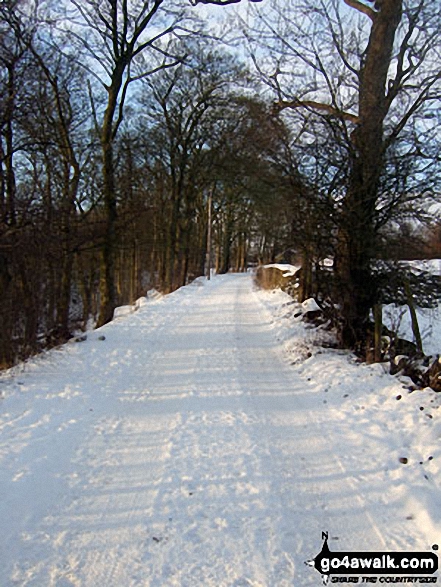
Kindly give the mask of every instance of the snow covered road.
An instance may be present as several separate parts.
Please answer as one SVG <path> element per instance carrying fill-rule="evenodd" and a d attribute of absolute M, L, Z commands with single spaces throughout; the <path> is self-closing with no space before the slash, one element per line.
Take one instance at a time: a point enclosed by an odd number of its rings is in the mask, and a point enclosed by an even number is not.
<path fill-rule="evenodd" d="M 1 379 L 4 398 L 0 404 L 0 526 L 2 530 L 0 557 L 0 586 L 111 587 L 271 587 L 321 585 L 320 575 L 303 563 L 320 552 L 322 531 L 330 531 L 332 550 L 426 550 L 428 546 L 384 494 L 380 477 L 369 478 L 369 460 L 356 462 L 349 472 L 329 412 L 316 392 L 316 382 L 306 373 L 298 377 L 283 358 L 270 315 L 253 290 L 250 276 L 222 276 L 202 285 L 197 282 L 89 334 L 87 342 L 70 344 L 33 361 Z M 353 434 L 354 454 L 361 451 L 359 435 Z M 351 448 L 350 437 L 343 450 Z"/>

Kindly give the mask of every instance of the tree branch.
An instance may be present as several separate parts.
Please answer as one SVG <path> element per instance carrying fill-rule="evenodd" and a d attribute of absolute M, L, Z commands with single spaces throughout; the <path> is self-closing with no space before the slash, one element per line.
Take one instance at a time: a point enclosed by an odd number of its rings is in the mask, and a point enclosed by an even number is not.
<path fill-rule="evenodd" d="M 174 32 L 175 26 L 171 24 L 171 26 L 164 30 L 159 33 L 152 38 L 140 44 L 135 50 L 134 46 L 131 54 L 132 58 L 136 57 L 139 54 L 145 49 L 150 46 L 150 47 L 154 46 L 154 43 L 165 36 L 169 35 L 169 34 Z"/>
<path fill-rule="evenodd" d="M 123 120 L 124 116 L 124 105 L 127 92 L 129 85 L 132 81 L 130 77 L 130 64 L 128 70 L 127 77 L 124 83 L 122 94 L 119 105 L 119 111 L 118 118 L 114 126 L 112 133 L 112 140 L 115 139 L 119 128 Z"/>
<path fill-rule="evenodd" d="M 440 99 L 439 95 L 430 96 L 429 92 L 435 83 L 441 79 L 441 72 L 431 78 L 433 79 L 430 82 L 420 93 L 399 123 L 398 123 L 385 141 L 384 145 L 384 149 L 387 149 L 400 134 L 410 119 L 418 110 L 422 105 L 424 103 L 428 101 L 436 101 Z"/>
<path fill-rule="evenodd" d="M 130 83 L 137 81 L 142 80 L 162 70 L 169 69 L 181 64 L 183 60 L 177 59 L 175 61 L 168 63 L 163 63 L 152 69 L 148 71 L 138 75 L 130 77 Z"/>
<path fill-rule="evenodd" d="M 195 6 L 199 4 L 205 4 L 218 5 L 222 6 L 224 5 L 228 5 L 241 2 L 241 0 L 190 0 L 191 5 Z M 263 0 L 248 0 L 251 2 L 260 2 Z"/>
<path fill-rule="evenodd" d="M 110 4 L 111 6 L 111 29 L 113 49 L 114 55 L 116 59 L 120 59 L 120 53 L 118 29 L 118 9 L 116 0 L 111 0 Z"/>
<path fill-rule="evenodd" d="M 352 8 L 366 15 L 373 21 L 374 21 L 376 14 L 376 13 L 373 9 L 368 6 L 357 0 L 344 0 L 345 3 Z"/>
<path fill-rule="evenodd" d="M 331 105 L 308 100 L 303 101 L 301 100 L 295 100 L 293 101 L 279 101 L 274 104 L 273 111 L 276 113 L 288 108 L 292 109 L 301 108 L 305 108 L 316 111 L 321 111 L 341 119 L 346 120 L 355 124 L 359 124 L 359 117 L 353 114 L 346 112 L 340 110 Z"/>

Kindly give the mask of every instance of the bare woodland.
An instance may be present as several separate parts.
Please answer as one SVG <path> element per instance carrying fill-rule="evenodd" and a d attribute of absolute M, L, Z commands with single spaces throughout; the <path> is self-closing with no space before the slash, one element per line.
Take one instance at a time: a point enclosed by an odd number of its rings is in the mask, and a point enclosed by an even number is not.
<path fill-rule="evenodd" d="M 0 366 L 7 366 L 41 349 L 67 340 L 75 329 L 111 321 L 115 307 L 133 301 L 152 287 L 168 293 L 206 272 L 208 201 L 212 201 L 212 263 L 217 272 L 245 271 L 249 265 L 284 260 L 302 262 L 301 298 L 312 296 L 333 306 L 341 345 L 364 353 L 372 309 L 385 301 L 385 274 L 377 269 L 379 261 L 440 255 L 440 228 L 430 211 L 440 195 L 441 6 L 427 0 L 284 0 L 69 0 L 43 3 L 36 0 L 4 0 L 0 5 Z M 208 30 L 198 5 L 248 5 L 250 15 L 235 18 L 237 30 L 221 38 Z M 333 270 L 322 270 L 325 257 L 334 259 Z"/>

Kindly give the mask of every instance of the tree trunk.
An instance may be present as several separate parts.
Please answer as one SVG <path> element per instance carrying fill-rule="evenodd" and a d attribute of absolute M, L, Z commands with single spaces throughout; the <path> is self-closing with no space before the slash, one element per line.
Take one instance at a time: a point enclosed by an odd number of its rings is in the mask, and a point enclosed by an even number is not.
<path fill-rule="evenodd" d="M 100 310 L 97 325 L 99 327 L 111 321 L 116 304 L 115 269 L 116 237 L 117 203 L 115 185 L 115 173 L 113 151 L 113 120 L 116 109 L 118 96 L 122 83 L 122 71 L 117 71 L 114 76 L 112 86 L 108 89 L 109 99 L 103 122 L 101 139 L 103 170 L 103 197 L 106 222 L 103 246 L 101 252 L 100 275 Z"/>
<path fill-rule="evenodd" d="M 13 356 L 11 345 L 13 326 L 13 297 L 11 294 L 11 287 L 13 279 L 9 269 L 9 263 L 7 255 L 0 253 L 0 298 L 2 302 L 1 312 L 3 316 L 2 326 L 0 329 L 0 369 L 8 367 L 12 364 Z"/>
<path fill-rule="evenodd" d="M 300 282 L 299 301 L 302 302 L 311 297 L 312 293 L 312 280 L 313 272 L 312 257 L 309 248 L 305 248 L 302 255 L 302 262 L 300 276 Z"/>
<path fill-rule="evenodd" d="M 382 305 L 378 303 L 374 305 L 373 311 L 374 317 L 374 362 L 380 362 L 382 358 L 382 330 L 383 328 Z"/>
<path fill-rule="evenodd" d="M 376 252 L 375 216 L 379 185 L 383 164 L 383 124 L 389 108 L 386 91 L 387 79 L 396 32 L 400 22 L 402 13 L 402 0 L 382 0 L 379 10 L 375 13 L 364 64 L 360 73 L 359 102 L 359 122 L 352 136 L 352 151 L 350 157 L 350 173 L 348 189 L 343 205 L 338 241 L 336 269 L 343 322 L 341 330 L 341 342 L 343 346 L 353 348 L 362 347 L 366 334 L 370 309 L 375 302 L 376 295 L 375 286 L 371 272 L 371 264 Z"/>
<path fill-rule="evenodd" d="M 61 222 L 62 234 L 62 257 L 61 261 L 62 265 L 60 283 L 60 293 L 57 305 L 57 327 L 59 331 L 60 338 L 64 339 L 70 337 L 70 317 L 71 295 L 73 276 L 74 257 L 75 255 L 73 244 L 72 223 L 72 219 L 75 215 L 75 203 L 77 195 L 80 178 L 80 168 L 78 163 L 67 133 L 67 129 L 65 126 L 61 129 L 64 131 L 65 153 L 66 158 L 65 163 L 63 204 Z M 74 171 L 72 178 L 70 178 L 72 168 Z"/>
<path fill-rule="evenodd" d="M 60 339 L 67 339 L 70 333 L 69 330 L 69 320 L 72 282 L 73 264 L 74 260 L 73 257 L 73 253 L 69 251 L 65 251 L 63 261 L 60 291 L 60 295 L 57 306 L 57 326 L 59 333 Z"/>
<path fill-rule="evenodd" d="M 14 150 L 13 137 L 13 119 L 14 115 L 16 90 L 14 64 L 8 67 L 7 92 L 7 106 L 5 110 L 5 128 L 4 132 L 6 145 L 6 155 L 5 159 L 6 175 L 6 209 L 5 214 L 7 225 L 16 226 L 16 183 L 13 159 Z"/>
<path fill-rule="evenodd" d="M 411 318 L 412 331 L 414 336 L 416 347 L 419 352 L 423 353 L 423 349 L 422 340 L 419 327 L 415 306 L 409 282 L 407 278 L 404 278 L 404 286 L 408 305 Z"/>
<path fill-rule="evenodd" d="M 229 271 L 231 263 L 231 247 L 232 241 L 233 223 L 232 223 L 230 211 L 227 208 L 226 214 L 224 218 L 224 226 L 222 242 L 222 262 L 221 267 L 219 271 L 220 274 L 225 274 Z"/>
<path fill-rule="evenodd" d="M 178 223 L 180 204 L 180 199 L 176 195 L 172 204 L 172 213 L 166 248 L 165 275 L 165 293 L 169 293 L 173 291 L 175 278 L 175 269 L 177 253 L 178 231 Z"/>
<path fill-rule="evenodd" d="M 207 203 L 207 220 L 205 230 L 201 231 L 201 237 L 202 241 L 200 244 L 201 257 L 200 258 L 200 270 L 201 275 L 205 275 L 209 281 L 211 278 L 212 250 L 212 204 L 213 192 L 210 190 Z"/>

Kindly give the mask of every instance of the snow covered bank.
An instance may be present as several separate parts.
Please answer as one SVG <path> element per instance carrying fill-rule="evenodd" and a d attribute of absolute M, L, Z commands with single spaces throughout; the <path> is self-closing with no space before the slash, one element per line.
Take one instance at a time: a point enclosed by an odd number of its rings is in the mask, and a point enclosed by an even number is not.
<path fill-rule="evenodd" d="M 371 495 L 370 507 L 393 501 L 397 503 L 408 526 L 407 531 L 416 528 L 426 536 L 427 546 L 441 541 L 441 396 L 429 388 L 409 392 L 411 382 L 407 377 L 396 378 L 385 372 L 386 366 L 361 364 L 349 353 L 320 347 L 329 345 L 331 334 L 319 329 L 308 329 L 297 315 L 299 307 L 289 296 L 279 290 L 271 292 L 259 291 L 258 295 L 272 315 L 277 336 L 285 350 L 285 360 L 290 363 L 294 376 L 302 378 L 314 392 L 320 395 L 328 424 L 339 448 L 339 457 L 346 470 L 351 471 L 352 480 L 360 490 L 375 483 L 380 490 Z M 437 341 L 441 341 L 440 322 L 433 321 L 433 314 L 427 314 L 433 348 L 440 348 Z M 403 540 L 402 547 L 412 547 Z"/>

